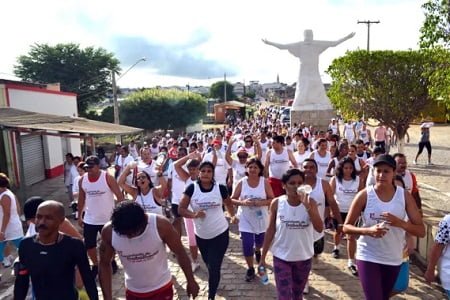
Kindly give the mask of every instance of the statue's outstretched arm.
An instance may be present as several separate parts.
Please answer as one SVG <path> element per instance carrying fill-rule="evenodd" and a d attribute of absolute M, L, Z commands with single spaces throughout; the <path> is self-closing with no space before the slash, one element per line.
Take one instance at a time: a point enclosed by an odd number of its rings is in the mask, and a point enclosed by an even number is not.
<path fill-rule="evenodd" d="M 334 44 L 331 46 L 336 46 L 351 38 L 355 35 L 355 32 L 353 32 L 344 37 L 336 41 L 332 42 Z"/>
<path fill-rule="evenodd" d="M 281 50 L 287 49 L 289 48 L 289 44 L 282 44 L 276 43 L 269 41 L 266 39 L 262 39 L 262 40 L 265 44 L 273 46 L 279 49 L 283 49 Z"/>

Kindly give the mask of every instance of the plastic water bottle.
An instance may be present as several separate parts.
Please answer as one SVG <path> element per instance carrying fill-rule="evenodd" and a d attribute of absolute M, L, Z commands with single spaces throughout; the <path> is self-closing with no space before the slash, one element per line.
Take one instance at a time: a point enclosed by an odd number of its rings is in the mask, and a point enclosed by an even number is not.
<path fill-rule="evenodd" d="M 263 285 L 268 285 L 269 283 L 269 279 L 266 270 L 264 266 L 259 266 L 258 269 L 258 273 L 260 277 L 260 280 Z"/>
<path fill-rule="evenodd" d="M 312 191 L 312 187 L 310 185 L 304 184 L 300 186 L 297 189 L 297 193 L 300 194 L 310 194 Z"/>

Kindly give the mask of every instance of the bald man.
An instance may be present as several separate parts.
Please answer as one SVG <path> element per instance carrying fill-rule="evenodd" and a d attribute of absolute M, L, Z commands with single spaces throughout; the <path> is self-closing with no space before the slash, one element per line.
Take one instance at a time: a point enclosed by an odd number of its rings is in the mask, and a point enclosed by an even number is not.
<path fill-rule="evenodd" d="M 83 242 L 59 232 L 60 225 L 64 222 L 65 216 L 65 211 L 63 205 L 57 201 L 49 200 L 40 204 L 37 210 L 35 221 L 37 234 L 24 239 L 19 248 L 19 257 L 20 263 L 17 270 L 14 291 L 14 298 L 18 300 L 26 299 L 27 292 L 29 287 L 29 278 L 31 277 L 34 293 L 37 299 L 43 299 L 50 300 L 57 299 L 78 300 L 78 293 L 75 286 L 75 265 L 79 270 L 85 287 L 90 299 L 98 299 L 98 294 L 95 281 L 90 270 L 89 264 Z"/>

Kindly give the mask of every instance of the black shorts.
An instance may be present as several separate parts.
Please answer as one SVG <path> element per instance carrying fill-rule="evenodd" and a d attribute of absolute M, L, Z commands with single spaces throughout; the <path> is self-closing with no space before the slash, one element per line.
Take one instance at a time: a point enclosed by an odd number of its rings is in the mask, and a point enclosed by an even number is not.
<path fill-rule="evenodd" d="M 96 248 L 97 246 L 97 234 L 100 234 L 102 229 L 104 225 L 93 225 L 84 223 L 83 230 L 85 248 L 88 249 Z"/>
<path fill-rule="evenodd" d="M 322 237 L 322 238 L 314 242 L 314 254 L 315 256 L 321 254 L 324 250 L 324 237 Z"/>
<path fill-rule="evenodd" d="M 171 209 L 173 217 L 176 218 L 181 218 L 181 216 L 178 212 L 178 208 L 179 206 L 178 204 L 174 204 L 172 203 L 171 205 Z"/>

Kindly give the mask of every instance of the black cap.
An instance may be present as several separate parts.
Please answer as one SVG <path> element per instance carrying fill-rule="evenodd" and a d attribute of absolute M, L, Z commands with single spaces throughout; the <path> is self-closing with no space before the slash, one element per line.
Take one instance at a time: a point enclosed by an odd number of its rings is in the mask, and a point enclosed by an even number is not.
<path fill-rule="evenodd" d="M 92 156 L 87 157 L 87 159 L 86 159 L 84 167 L 92 167 L 96 165 L 100 165 L 100 159 L 96 156 L 92 155 Z"/>
<path fill-rule="evenodd" d="M 396 169 L 396 162 L 394 158 L 390 155 L 386 154 L 381 154 L 383 155 L 379 155 L 374 161 L 373 166 L 375 166 L 379 164 L 386 164 L 390 166 L 395 169 Z"/>
<path fill-rule="evenodd" d="M 38 206 L 45 201 L 42 197 L 38 196 L 34 196 L 29 198 L 25 201 L 23 209 L 24 215 L 26 220 L 29 220 L 35 218 Z"/>

